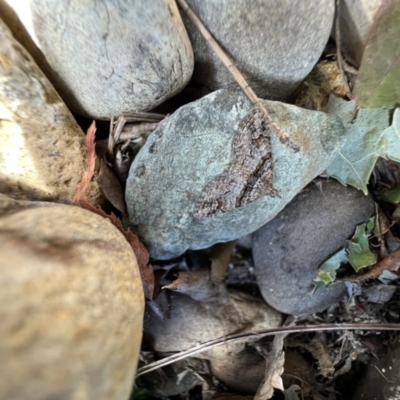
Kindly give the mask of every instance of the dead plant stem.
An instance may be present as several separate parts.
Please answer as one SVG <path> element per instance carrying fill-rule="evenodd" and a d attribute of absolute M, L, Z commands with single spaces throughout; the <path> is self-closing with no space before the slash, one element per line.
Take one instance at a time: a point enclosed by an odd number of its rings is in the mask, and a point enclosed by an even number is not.
<path fill-rule="evenodd" d="M 359 323 L 346 323 L 344 324 L 328 324 L 314 325 L 292 326 L 281 327 L 277 328 L 231 335 L 203 343 L 178 353 L 148 364 L 138 369 L 137 376 L 145 374 L 175 362 L 205 351 L 219 345 L 237 343 L 252 340 L 256 340 L 261 338 L 278 334 L 287 333 L 316 332 L 329 331 L 354 330 L 387 331 L 391 330 L 394 331 L 400 331 L 400 324 Z"/>

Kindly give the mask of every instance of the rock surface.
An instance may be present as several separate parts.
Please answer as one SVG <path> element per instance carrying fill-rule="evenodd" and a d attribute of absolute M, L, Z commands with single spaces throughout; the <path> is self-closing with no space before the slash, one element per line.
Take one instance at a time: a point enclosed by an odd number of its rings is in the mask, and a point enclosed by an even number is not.
<path fill-rule="evenodd" d="M 53 87 L 26 51 L 14 38 L 6 26 L 0 20 L 0 143 L 0 193 L 7 194 L 19 199 L 42 200 L 61 202 L 71 202 L 84 168 L 84 134 Z M 100 200 L 100 192 L 97 183 L 93 183 L 88 196 L 95 206 Z"/>
<path fill-rule="evenodd" d="M 330 0 L 318 1 L 302 0 L 294 2 L 290 0 L 279 1 L 279 7 L 274 0 L 253 0 L 249 3 L 241 0 L 187 0 L 188 3 L 216 39 L 248 81 L 259 97 L 283 101 L 301 82 L 308 74 L 321 56 L 331 31 L 334 13 L 334 1 Z M 194 82 L 205 86 L 212 91 L 219 89 L 239 90 L 238 85 L 193 24 L 184 15 L 183 19 L 193 46 L 195 58 Z"/>
<path fill-rule="evenodd" d="M 238 134 L 242 121 L 252 107 L 244 95 L 221 90 L 181 108 L 151 134 L 131 166 L 125 194 L 131 227 L 148 246 L 151 257 L 158 259 L 168 259 L 179 255 L 188 249 L 206 248 L 218 242 L 230 241 L 255 231 L 276 215 L 304 186 L 325 169 L 335 155 L 344 134 L 344 127 L 338 118 L 319 112 L 310 111 L 277 102 L 263 101 L 273 119 L 300 149 L 297 153 L 289 145 L 281 143 L 273 133 L 269 142 L 269 137 Z M 243 205 L 235 208 L 234 199 L 237 187 L 244 186 L 238 180 L 242 172 L 241 161 L 260 168 L 252 174 L 267 174 L 271 172 L 257 146 L 271 147 L 273 164 L 272 180 L 274 192 L 249 201 Z M 208 202 L 206 194 L 214 184 L 219 185 L 222 176 L 228 183 L 228 189 L 222 187 L 208 197 L 213 200 Z M 217 215 L 201 218 L 198 211 L 203 207 L 206 211 L 208 206 L 214 207 Z M 248 141 L 259 140 L 258 144 L 243 150 L 240 146 L 232 149 L 239 137 L 247 147 Z M 256 192 L 256 184 L 244 181 L 245 191 Z M 231 200 L 228 205 L 225 196 Z"/>
<path fill-rule="evenodd" d="M 49 0 L 33 0 L 28 3 L 24 0 L 13 5 L 34 40 L 46 59 L 44 64 L 41 56 L 37 61 L 52 81 L 70 108 L 79 114 L 98 119 L 108 119 L 112 116 L 119 116 L 122 112 L 150 110 L 183 89 L 193 73 L 193 51 L 174 0 L 135 1 L 121 0 L 123 1 L 109 0 L 105 2 L 96 2 L 92 0 L 55 1 Z M 23 13 L 27 8 L 31 8 L 32 16 L 31 21 L 25 21 Z M 13 30 L 20 30 L 18 26 L 13 25 Z"/>
<path fill-rule="evenodd" d="M 320 265 L 331 255 L 346 245 L 346 240 L 353 235 L 357 225 L 368 220 L 374 212 L 374 202 L 370 196 L 364 196 L 361 192 L 349 187 L 345 187 L 333 180 L 327 181 L 320 180 L 318 184 L 301 193 L 280 213 L 272 220 L 255 233 L 253 239 L 253 256 L 258 284 L 262 294 L 267 303 L 281 312 L 294 315 L 306 315 L 321 311 L 338 301 L 345 296 L 347 291 L 344 283 L 334 283 L 327 287 L 320 288 L 313 294 L 313 280 Z"/>
<path fill-rule="evenodd" d="M 144 296 L 135 257 L 129 245 L 119 231 L 106 220 L 94 214 L 76 207 L 61 205 L 47 206 L 33 209 L 11 210 L 7 205 L 7 197 L 1 196 L 0 206 L 6 204 L 7 214 L 0 212 L 0 289 L 0 399 L 109 399 L 124 400 L 128 399 L 133 383 L 141 343 Z"/>
<path fill-rule="evenodd" d="M 396 400 L 400 399 L 400 376 L 399 372 L 400 368 L 400 341 L 397 334 L 397 340 L 389 346 L 387 355 L 381 359 L 374 359 L 366 366 L 366 370 L 362 375 L 361 380 L 357 382 L 355 396 L 354 394 L 353 400 L 379 400 L 383 399 L 388 400 Z"/>
<path fill-rule="evenodd" d="M 342 49 L 341 49 L 347 61 L 358 68 L 360 67 L 361 61 L 370 30 L 376 13 L 383 2 L 382 0 L 344 0 L 340 5 L 340 26 Z"/>

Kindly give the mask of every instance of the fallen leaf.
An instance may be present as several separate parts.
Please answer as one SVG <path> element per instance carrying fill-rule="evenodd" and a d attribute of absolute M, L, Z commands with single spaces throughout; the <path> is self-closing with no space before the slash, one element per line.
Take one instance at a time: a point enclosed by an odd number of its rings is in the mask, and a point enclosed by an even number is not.
<path fill-rule="evenodd" d="M 95 208 L 88 202 L 86 193 L 90 182 L 94 174 L 96 156 L 95 149 L 95 140 L 96 126 L 94 120 L 88 129 L 85 139 L 85 148 L 86 152 L 85 163 L 85 168 L 82 177 L 72 201 L 73 204 L 97 214 L 109 220 L 125 237 L 131 246 L 137 260 L 142 280 L 145 296 L 150 299 L 152 299 L 154 290 L 154 276 L 152 268 L 149 264 L 149 255 L 146 248 L 140 241 L 137 236 L 130 231 L 123 228 L 122 223 L 114 214 L 108 215 L 99 207 Z"/>
<path fill-rule="evenodd" d="M 363 290 L 362 294 L 362 298 L 367 302 L 378 304 L 382 305 L 389 301 L 392 296 L 397 289 L 397 287 L 393 285 L 392 286 L 383 284 L 377 284 Z"/>
<path fill-rule="evenodd" d="M 369 238 L 371 234 L 376 228 L 376 217 L 371 217 L 368 222 L 358 225 L 353 236 L 348 242 L 348 247 L 340 249 L 340 250 L 326 260 L 319 268 L 317 275 L 313 280 L 314 286 L 314 291 L 323 286 L 333 282 L 336 280 L 337 271 L 342 264 L 350 263 L 357 273 L 361 269 L 376 263 L 377 259 L 377 255 L 370 250 L 369 243 Z M 353 281 L 352 278 L 350 280 L 344 279 L 346 281 Z M 354 281 L 359 279 L 355 278 Z"/>
<path fill-rule="evenodd" d="M 369 243 L 369 238 L 373 229 L 375 225 L 375 217 L 369 219 L 368 224 L 362 224 L 357 226 L 355 234 L 349 242 L 348 251 L 348 260 L 356 272 L 365 267 L 375 264 L 377 260 L 377 255 L 370 250 Z"/>
<path fill-rule="evenodd" d="M 400 162 L 400 108 L 396 108 L 393 114 L 393 118 L 391 126 L 383 131 L 377 146 L 379 153 L 381 157 L 386 159 L 390 159 L 397 162 Z"/>
<path fill-rule="evenodd" d="M 126 215 L 126 209 L 123 191 L 121 184 L 117 177 L 113 171 L 104 161 L 105 160 L 100 160 L 100 167 L 98 175 L 96 179 L 101 189 L 106 197 L 111 203 L 115 208 L 121 212 L 123 216 Z"/>
<path fill-rule="evenodd" d="M 396 140 L 392 131 L 388 131 L 389 121 L 389 111 L 384 109 L 369 109 L 365 110 L 359 110 L 355 122 L 346 126 L 347 132 L 343 146 L 334 160 L 327 168 L 326 173 L 337 180 L 344 185 L 350 185 L 362 190 L 366 195 L 368 192 L 367 185 L 372 171 L 379 156 L 388 156 L 387 144 Z"/>
<path fill-rule="evenodd" d="M 87 198 L 87 190 L 91 180 L 92 180 L 94 173 L 96 156 L 95 149 L 95 143 L 96 125 L 94 120 L 89 127 L 86 134 L 85 139 L 85 149 L 86 153 L 85 160 L 85 168 L 81 179 L 78 185 L 74 196 L 71 203 L 80 206 L 83 208 L 82 204 L 88 203 Z"/>
<path fill-rule="evenodd" d="M 313 281 L 315 287 L 314 291 L 323 286 L 333 282 L 336 280 L 336 275 L 337 271 L 341 265 L 348 262 L 348 258 L 345 247 L 340 250 L 325 261 L 320 267 L 317 275 Z"/>
<path fill-rule="evenodd" d="M 398 249 L 385 258 L 375 265 L 365 273 L 363 275 L 357 276 L 353 278 L 349 278 L 343 279 L 343 281 L 352 282 L 356 282 L 363 281 L 369 279 L 374 279 L 379 277 L 383 272 L 387 270 L 387 271 L 398 272 L 400 268 L 400 249 Z"/>
<path fill-rule="evenodd" d="M 383 0 L 370 31 L 362 59 L 354 91 L 354 95 L 358 103 L 359 107 L 368 108 L 376 108 L 394 105 L 400 99 L 400 26 L 399 22 L 400 18 L 400 1 Z"/>
<path fill-rule="evenodd" d="M 231 257 L 231 255 L 237 241 L 230 241 L 232 242 L 220 243 L 213 246 L 210 253 L 211 267 L 211 281 L 215 284 L 221 284 L 225 277 L 226 273 Z"/>
<path fill-rule="evenodd" d="M 396 204 L 400 203 L 400 187 L 397 187 L 393 189 L 385 189 L 380 192 L 381 198 L 385 201 L 391 203 Z"/>
<path fill-rule="evenodd" d="M 185 294 L 198 301 L 208 301 L 215 300 L 215 297 L 220 295 L 221 291 L 223 291 L 224 286 L 218 284 L 214 284 L 211 280 L 211 274 L 209 268 L 203 268 L 193 271 L 183 271 L 178 273 L 177 279 L 170 284 L 161 288 L 163 289 L 167 289 Z"/>
<path fill-rule="evenodd" d="M 189 296 L 198 301 L 209 301 L 220 295 L 224 292 L 225 288 L 222 284 L 230 261 L 232 252 L 237 241 L 233 241 L 214 245 L 210 251 L 209 258 L 211 262 L 211 270 L 208 268 L 201 268 L 197 270 L 185 271 L 179 272 L 175 281 L 161 288 L 180 292 Z"/>

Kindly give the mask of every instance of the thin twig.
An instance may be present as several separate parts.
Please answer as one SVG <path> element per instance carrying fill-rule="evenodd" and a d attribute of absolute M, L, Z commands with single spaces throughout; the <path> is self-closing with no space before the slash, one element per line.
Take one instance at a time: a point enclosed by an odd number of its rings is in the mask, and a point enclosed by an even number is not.
<path fill-rule="evenodd" d="M 225 337 L 212 340 L 188 349 L 157 361 L 153 362 L 138 369 L 137 376 L 139 376 L 160 368 L 175 362 L 205 351 L 219 345 L 237 343 L 252 340 L 256 340 L 265 337 L 283 333 L 319 332 L 324 331 L 357 330 L 363 330 L 386 331 L 391 330 L 396 331 L 400 331 L 400 324 L 357 323 L 349 323 L 345 324 L 332 324 L 310 325 L 283 327 L 252 332 L 230 335 Z"/>
<path fill-rule="evenodd" d="M 145 123 L 134 124 L 127 126 L 125 126 L 125 129 L 120 133 L 119 137 L 119 141 L 124 142 L 128 140 L 135 139 L 139 137 L 144 133 L 151 132 L 155 130 L 158 126 L 160 122 L 153 123 L 143 122 Z"/>
<path fill-rule="evenodd" d="M 231 73 L 234 78 L 252 103 L 261 110 L 266 120 L 275 131 L 280 141 L 287 144 L 295 150 L 299 150 L 297 146 L 293 145 L 289 137 L 272 119 L 269 113 L 263 105 L 260 98 L 257 96 L 241 73 L 236 67 L 209 31 L 188 5 L 185 0 L 176 0 L 179 5 L 187 16 L 198 29 L 202 35 L 209 44 L 216 54 Z"/>
<path fill-rule="evenodd" d="M 112 117 L 110 125 L 110 132 L 108 141 L 107 152 L 107 160 L 112 163 L 115 155 L 114 150 L 116 145 L 121 139 L 120 137 L 125 124 L 128 122 L 139 122 L 150 123 L 155 124 L 161 122 L 167 115 L 153 113 L 139 112 L 135 112 L 133 113 L 123 113 L 117 120 L 114 125 L 114 118 Z"/>

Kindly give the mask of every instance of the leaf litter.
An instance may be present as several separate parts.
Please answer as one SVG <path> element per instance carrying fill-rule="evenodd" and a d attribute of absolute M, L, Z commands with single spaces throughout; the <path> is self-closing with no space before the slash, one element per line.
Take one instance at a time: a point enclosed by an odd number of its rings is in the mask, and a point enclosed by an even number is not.
<path fill-rule="evenodd" d="M 95 147 L 95 138 L 96 128 L 94 120 L 88 129 L 85 139 L 85 148 L 86 152 L 85 163 L 85 168 L 81 180 L 78 185 L 76 192 L 72 201 L 72 203 L 80 207 L 97 214 L 104 218 L 108 219 L 124 236 L 130 245 L 136 257 L 143 284 L 144 292 L 147 298 L 152 298 L 154 290 L 154 277 L 151 265 L 149 263 L 149 255 L 146 248 L 136 235 L 135 235 L 128 229 L 124 229 L 121 220 L 116 217 L 112 212 L 109 216 L 99 207 L 94 207 L 87 201 L 87 193 L 88 187 L 94 175 L 96 158 Z"/>

